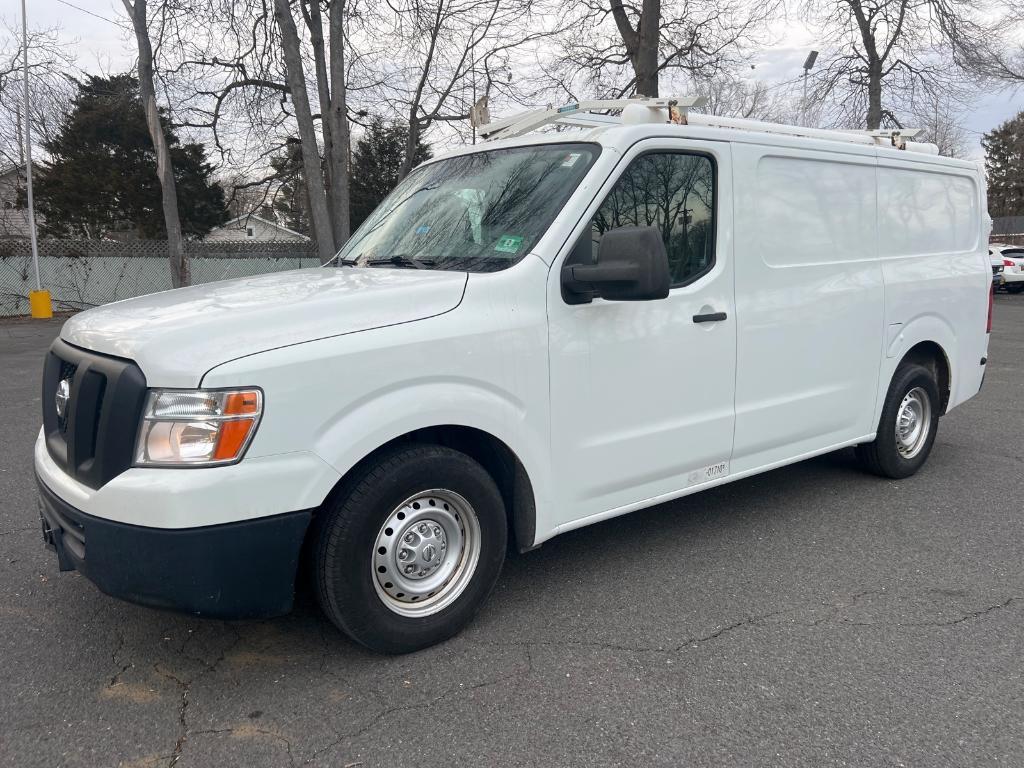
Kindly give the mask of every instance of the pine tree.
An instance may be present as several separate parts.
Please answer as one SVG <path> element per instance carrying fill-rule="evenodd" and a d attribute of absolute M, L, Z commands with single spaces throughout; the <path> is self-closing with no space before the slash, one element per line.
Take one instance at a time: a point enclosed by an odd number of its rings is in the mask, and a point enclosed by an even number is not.
<path fill-rule="evenodd" d="M 37 207 L 45 218 L 42 233 L 53 236 L 82 236 L 99 239 L 114 233 L 132 232 L 141 237 L 158 238 L 166 234 L 156 162 L 139 95 L 138 82 L 132 75 L 124 74 L 107 77 L 88 76 L 79 86 L 71 111 L 53 140 L 43 143 L 50 159 L 41 165 L 36 188 Z M 187 238 L 201 236 L 225 220 L 227 213 L 223 188 L 212 180 L 213 167 L 207 162 L 203 146 L 194 142 L 183 143 L 171 128 L 166 131 L 173 164 L 182 229 Z"/>
<path fill-rule="evenodd" d="M 351 211 L 351 223 L 353 231 L 365 220 L 398 183 L 404 159 L 408 128 L 404 123 L 386 121 L 380 117 L 375 117 L 359 139 L 352 153 L 350 177 Z M 432 153 L 428 146 L 419 141 L 412 166 L 431 158 Z"/>
<path fill-rule="evenodd" d="M 994 217 L 1015 216 L 1024 216 L 1024 111 L 985 135 L 981 142 L 986 154 L 985 162 L 988 179 L 988 206 L 990 215 Z"/>
<path fill-rule="evenodd" d="M 273 220 L 294 231 L 307 235 L 311 234 L 311 226 L 307 188 L 305 183 L 303 163 L 301 153 L 301 146 L 297 141 L 289 143 L 280 153 L 271 158 L 270 163 L 278 182 L 272 197 L 271 207 L 273 212 Z"/>

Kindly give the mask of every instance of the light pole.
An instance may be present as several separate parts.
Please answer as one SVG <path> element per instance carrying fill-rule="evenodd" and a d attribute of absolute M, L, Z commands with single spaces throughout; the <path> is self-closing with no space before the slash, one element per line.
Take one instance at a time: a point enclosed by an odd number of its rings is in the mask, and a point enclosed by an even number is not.
<path fill-rule="evenodd" d="M 808 55 L 803 65 L 803 94 L 801 116 L 801 125 L 807 127 L 807 113 L 808 109 L 807 96 L 807 89 L 809 72 L 814 65 L 819 52 L 815 50 L 811 50 Z"/>
<path fill-rule="evenodd" d="M 35 318 L 52 318 L 52 304 L 49 292 L 42 290 L 39 263 L 34 211 L 30 125 L 30 100 L 26 1 L 22 0 L 23 65 L 24 103 L 24 149 L 26 168 L 26 183 L 28 222 L 36 286 L 35 290 L 29 292 L 30 315 Z"/>

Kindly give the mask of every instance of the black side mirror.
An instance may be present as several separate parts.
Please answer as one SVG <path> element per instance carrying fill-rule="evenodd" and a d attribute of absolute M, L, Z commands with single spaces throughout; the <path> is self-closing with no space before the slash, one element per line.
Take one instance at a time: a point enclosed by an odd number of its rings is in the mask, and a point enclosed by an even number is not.
<path fill-rule="evenodd" d="M 623 227 L 610 230 L 602 236 L 595 264 L 570 263 L 562 268 L 562 294 L 569 304 L 589 303 L 595 296 L 616 301 L 637 301 L 663 299 L 668 296 L 671 282 L 667 253 L 658 227 Z"/>

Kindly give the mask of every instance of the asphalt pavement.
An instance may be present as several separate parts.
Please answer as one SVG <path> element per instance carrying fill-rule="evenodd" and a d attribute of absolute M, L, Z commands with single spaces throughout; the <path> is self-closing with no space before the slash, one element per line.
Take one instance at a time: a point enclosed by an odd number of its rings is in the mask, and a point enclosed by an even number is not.
<path fill-rule="evenodd" d="M 896 483 L 861 474 L 846 450 L 557 537 L 532 553 L 510 557 L 491 601 L 467 631 L 440 646 L 402 657 L 376 656 L 355 646 L 323 619 L 305 591 L 292 615 L 276 620 L 232 623 L 186 617 L 127 604 L 104 596 L 77 573 L 62 573 L 40 538 L 31 456 L 40 418 L 39 385 L 43 352 L 59 329 L 59 321 L 0 321 L 0 766 L 330 766 L 895 766 L 1022 766 L 1024 757 L 1024 296 L 998 296 L 986 383 L 981 394 L 943 419 L 931 459 L 917 476 Z"/>

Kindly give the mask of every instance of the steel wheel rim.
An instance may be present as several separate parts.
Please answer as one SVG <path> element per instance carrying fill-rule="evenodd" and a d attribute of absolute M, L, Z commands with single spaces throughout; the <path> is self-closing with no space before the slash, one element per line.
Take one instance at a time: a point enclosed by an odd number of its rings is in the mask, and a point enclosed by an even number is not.
<path fill-rule="evenodd" d="M 895 429 L 896 445 L 900 456 L 905 459 L 912 459 L 920 453 L 929 435 L 931 423 L 931 402 L 926 392 L 920 387 L 915 387 L 908 392 L 903 399 L 897 412 Z"/>
<path fill-rule="evenodd" d="M 464 592 L 475 572 L 480 557 L 481 539 L 479 521 L 472 506 L 464 497 L 450 490 L 434 489 L 416 493 L 394 508 L 381 527 L 373 544 L 372 571 L 373 582 L 377 595 L 388 609 L 402 616 L 421 617 L 435 614 L 450 605 Z"/>

